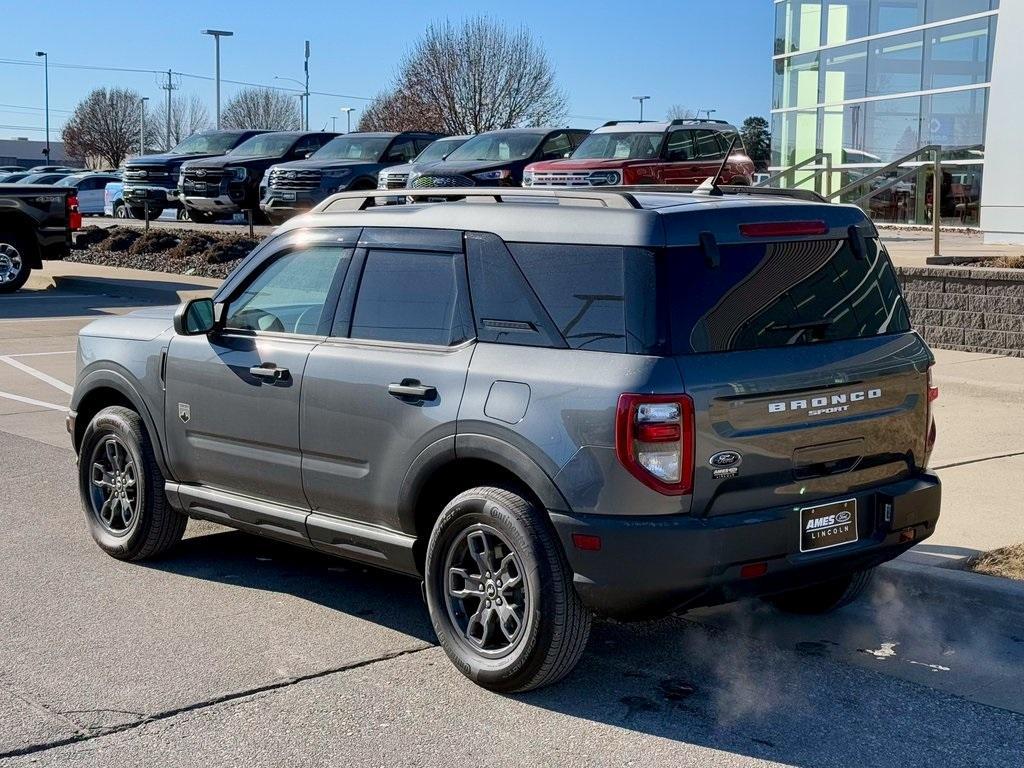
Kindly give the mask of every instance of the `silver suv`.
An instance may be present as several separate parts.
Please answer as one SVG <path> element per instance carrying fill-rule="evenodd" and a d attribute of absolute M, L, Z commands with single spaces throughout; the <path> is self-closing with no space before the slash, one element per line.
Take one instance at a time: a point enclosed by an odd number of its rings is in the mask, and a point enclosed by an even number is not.
<path fill-rule="evenodd" d="M 556 681 L 571 670 L 585 650 L 592 613 L 629 619 L 757 595 L 785 610 L 816 612 L 840 606 L 862 590 L 872 569 L 932 534 L 939 514 L 940 482 L 925 469 L 933 442 L 931 352 L 911 327 L 893 269 L 872 225 L 856 207 L 736 190 L 669 190 L 648 187 L 610 190 L 409 190 L 412 198 L 450 201 L 376 207 L 387 191 L 338 194 L 284 226 L 254 250 L 210 299 L 93 322 L 82 331 L 69 427 L 78 456 L 81 495 L 91 535 L 113 557 L 138 561 L 170 551 L 191 516 L 421 578 L 437 638 L 460 671 L 491 690 L 522 691 Z"/>

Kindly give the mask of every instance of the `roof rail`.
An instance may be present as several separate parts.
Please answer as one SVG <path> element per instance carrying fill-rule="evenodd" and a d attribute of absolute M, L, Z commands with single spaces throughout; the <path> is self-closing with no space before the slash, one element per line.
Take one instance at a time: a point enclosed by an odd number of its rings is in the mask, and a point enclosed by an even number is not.
<path fill-rule="evenodd" d="M 624 123 L 649 123 L 658 122 L 660 121 L 648 120 L 610 120 L 599 127 L 606 127 L 618 125 Z"/>
<path fill-rule="evenodd" d="M 825 198 L 812 190 L 757 187 L 746 185 L 717 185 L 717 189 L 726 195 L 754 195 L 786 197 L 810 202 L 825 203 L 830 202 Z M 644 193 L 692 193 L 697 190 L 699 185 L 637 185 L 609 188 L 631 194 Z"/>
<path fill-rule="evenodd" d="M 362 211 L 375 206 L 377 198 L 407 197 L 419 202 L 430 202 L 463 200 L 470 203 L 500 203 L 523 202 L 523 198 L 533 198 L 552 202 L 561 205 L 623 209 L 638 209 L 642 207 L 629 190 L 583 190 L 576 188 L 557 189 L 549 188 L 542 189 L 513 187 L 509 188 L 413 188 L 343 192 L 332 195 L 313 208 L 312 212 Z"/>
<path fill-rule="evenodd" d="M 729 121 L 723 120 L 706 118 L 708 119 L 692 118 L 677 118 L 670 121 L 670 125 L 700 124 L 707 123 L 730 125 Z"/>

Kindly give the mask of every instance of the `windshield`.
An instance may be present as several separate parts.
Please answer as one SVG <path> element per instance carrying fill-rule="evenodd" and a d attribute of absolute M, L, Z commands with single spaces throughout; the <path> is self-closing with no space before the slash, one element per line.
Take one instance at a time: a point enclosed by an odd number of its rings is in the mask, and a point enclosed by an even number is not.
<path fill-rule="evenodd" d="M 572 159 L 651 159 L 659 156 L 665 133 L 633 132 L 607 133 L 590 134 L 572 155 Z"/>
<path fill-rule="evenodd" d="M 276 157 L 285 154 L 296 141 L 296 136 L 292 134 L 277 134 L 272 133 L 254 136 L 226 153 L 234 157 Z"/>
<path fill-rule="evenodd" d="M 210 154 L 215 155 L 227 153 L 237 141 L 240 136 L 236 133 L 214 132 L 204 132 L 195 134 L 183 140 L 171 150 L 170 154 L 178 155 L 199 154 Z"/>
<path fill-rule="evenodd" d="M 368 162 L 378 162 L 382 154 L 390 142 L 390 137 L 375 137 L 346 135 L 333 138 L 312 156 L 316 159 L 335 159 L 362 160 Z"/>
<path fill-rule="evenodd" d="M 450 154 L 456 149 L 466 143 L 469 140 L 465 138 L 457 138 L 455 139 L 440 139 L 432 143 L 427 147 L 417 156 L 413 162 L 420 163 L 439 161 L 444 160 L 446 155 Z"/>
<path fill-rule="evenodd" d="M 498 132 L 475 136 L 449 155 L 447 161 L 500 161 L 524 159 L 531 156 L 545 136 L 541 133 Z"/>

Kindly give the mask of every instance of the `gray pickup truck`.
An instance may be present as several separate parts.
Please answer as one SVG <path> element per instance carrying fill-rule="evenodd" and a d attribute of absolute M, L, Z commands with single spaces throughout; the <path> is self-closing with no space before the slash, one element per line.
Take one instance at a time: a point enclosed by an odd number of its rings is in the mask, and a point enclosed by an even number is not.
<path fill-rule="evenodd" d="M 122 560 L 140 560 L 170 551 L 191 516 L 421 578 L 434 630 L 455 665 L 478 684 L 500 691 L 521 691 L 553 682 L 570 671 L 585 649 L 592 613 L 632 619 L 758 595 L 784 611 L 821 612 L 843 605 L 864 589 L 873 568 L 933 534 L 939 513 L 940 480 L 926 469 L 934 441 L 932 353 L 912 327 L 894 269 L 873 225 L 858 208 L 735 187 L 728 192 L 637 187 L 609 189 L 407 189 L 412 205 L 376 206 L 393 191 L 341 193 L 289 222 L 251 253 L 211 298 L 99 320 L 82 329 L 69 427 L 79 459 L 79 485 L 88 528 L 101 549 Z"/>
<path fill-rule="evenodd" d="M 61 259 L 69 252 L 72 231 L 82 226 L 75 188 L 44 185 L 0 184 L 0 293 L 15 292 L 24 285 L 33 269 L 41 268 L 43 260 Z"/>

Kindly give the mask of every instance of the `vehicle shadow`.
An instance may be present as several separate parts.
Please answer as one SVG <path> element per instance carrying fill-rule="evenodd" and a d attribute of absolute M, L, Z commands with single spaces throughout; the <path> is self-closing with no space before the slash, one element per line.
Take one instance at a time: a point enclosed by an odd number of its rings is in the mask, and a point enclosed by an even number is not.
<path fill-rule="evenodd" d="M 7 295 L 0 295 L 0 320 L 24 320 L 101 317 L 111 315 L 128 308 L 165 305 L 178 302 L 169 292 L 166 299 L 159 300 L 153 295 L 110 295 L 102 292 L 88 293 L 70 288 L 60 288 L 53 287 L 43 290 L 29 290 Z"/>
<path fill-rule="evenodd" d="M 484 707 L 505 708 L 524 704 L 556 714 L 659 739 L 642 742 L 663 757 L 690 744 L 755 759 L 816 766 L 889 765 L 1011 764 L 1024 735 L 1024 718 L 1014 715 L 993 717 L 989 708 L 847 662 L 839 635 L 850 634 L 846 625 L 868 625 L 893 620 L 854 609 L 836 628 L 812 620 L 800 630 L 814 639 L 794 642 L 794 634 L 780 631 L 800 618 L 780 616 L 764 604 L 755 602 L 715 609 L 710 619 L 701 614 L 633 624 L 596 620 L 588 648 L 577 669 L 557 685 L 507 698 L 478 689 L 446 665 L 432 666 L 432 674 L 452 676 L 436 684 L 446 691 L 475 698 Z M 214 526 L 205 536 L 192 522 L 189 535 L 171 557 L 147 566 L 186 576 L 293 595 L 333 611 L 359 617 L 430 643 L 437 643 L 416 580 Z M 972 736 L 983 721 L 987 739 Z M 907 609 L 900 603 L 889 610 L 900 615 Z"/>

